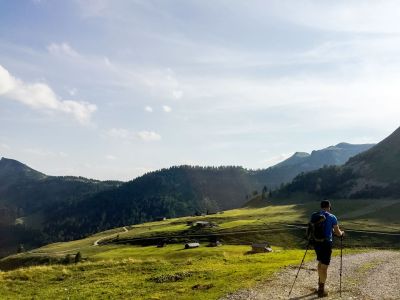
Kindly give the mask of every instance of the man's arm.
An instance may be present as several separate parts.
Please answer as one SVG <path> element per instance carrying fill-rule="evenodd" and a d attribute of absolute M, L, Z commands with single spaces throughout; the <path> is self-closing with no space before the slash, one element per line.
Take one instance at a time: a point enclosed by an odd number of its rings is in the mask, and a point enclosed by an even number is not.
<path fill-rule="evenodd" d="M 333 228 L 333 230 L 336 236 L 344 236 L 344 231 L 342 231 L 339 227 L 339 225 L 334 225 Z"/>

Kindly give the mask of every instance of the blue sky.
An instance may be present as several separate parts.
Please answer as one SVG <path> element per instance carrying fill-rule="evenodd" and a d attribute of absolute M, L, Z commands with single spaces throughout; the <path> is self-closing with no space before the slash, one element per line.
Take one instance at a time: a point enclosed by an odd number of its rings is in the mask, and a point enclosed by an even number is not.
<path fill-rule="evenodd" d="M 0 156 L 14 158 L 50 175 L 79 175 L 92 178 L 128 180 L 149 171 L 180 164 L 209 165 L 240 165 L 250 168 L 262 168 L 275 164 L 296 151 L 311 151 L 341 142 L 360 143 L 378 142 L 399 127 L 400 97 L 400 4 L 396 1 L 278 1 L 130 0 L 73 0 L 69 1 L 29 0 L 14 1 L 0 0 Z"/>

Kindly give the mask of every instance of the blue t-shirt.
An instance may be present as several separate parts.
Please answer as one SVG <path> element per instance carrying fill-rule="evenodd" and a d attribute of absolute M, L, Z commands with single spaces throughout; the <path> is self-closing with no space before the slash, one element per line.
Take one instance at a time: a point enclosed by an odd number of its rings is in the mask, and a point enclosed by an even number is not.
<path fill-rule="evenodd" d="M 333 227 L 338 224 L 336 216 L 328 212 L 322 210 L 322 211 L 320 212 L 324 214 L 326 218 L 325 231 L 325 236 L 328 241 L 332 241 L 333 235 Z"/>

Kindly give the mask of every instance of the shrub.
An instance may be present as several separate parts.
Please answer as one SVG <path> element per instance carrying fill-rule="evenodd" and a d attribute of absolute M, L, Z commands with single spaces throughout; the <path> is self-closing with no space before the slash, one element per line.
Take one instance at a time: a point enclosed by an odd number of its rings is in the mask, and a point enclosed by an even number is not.
<path fill-rule="evenodd" d="M 77 252 L 77 254 L 75 256 L 75 263 L 77 263 L 81 261 L 82 259 L 82 257 L 81 252 Z"/>

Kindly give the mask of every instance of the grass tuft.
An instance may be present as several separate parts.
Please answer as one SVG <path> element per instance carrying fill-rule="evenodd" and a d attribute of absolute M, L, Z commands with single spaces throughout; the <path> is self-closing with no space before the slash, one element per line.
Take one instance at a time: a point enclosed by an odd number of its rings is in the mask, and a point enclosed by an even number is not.
<path fill-rule="evenodd" d="M 169 274 L 164 274 L 157 276 L 151 277 L 147 280 L 152 281 L 158 283 L 174 282 L 184 280 L 184 279 L 192 276 L 193 274 L 193 272 L 177 272 L 179 273 Z"/>

